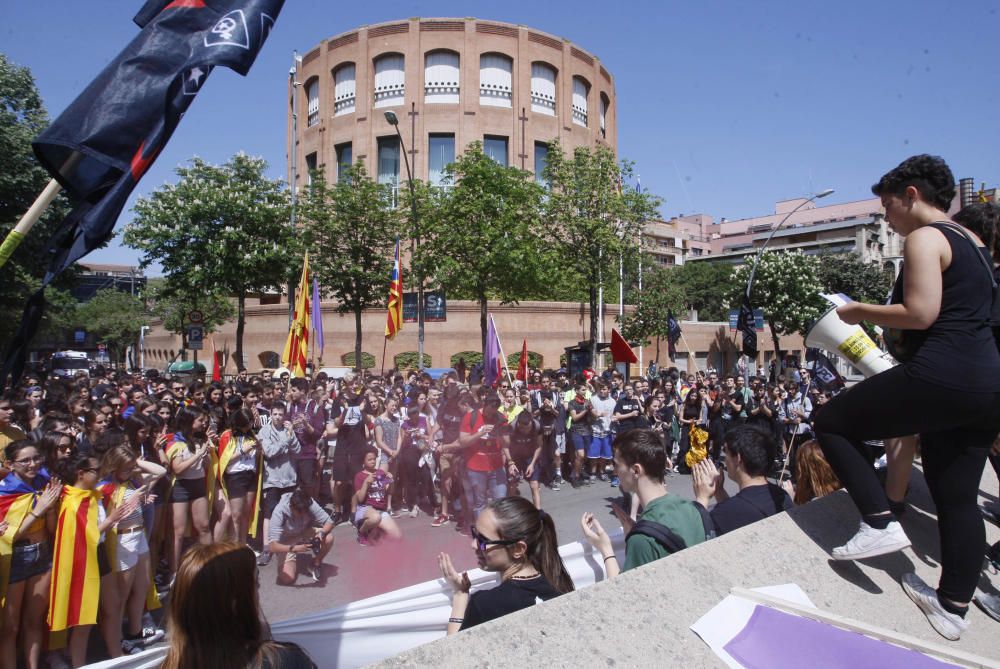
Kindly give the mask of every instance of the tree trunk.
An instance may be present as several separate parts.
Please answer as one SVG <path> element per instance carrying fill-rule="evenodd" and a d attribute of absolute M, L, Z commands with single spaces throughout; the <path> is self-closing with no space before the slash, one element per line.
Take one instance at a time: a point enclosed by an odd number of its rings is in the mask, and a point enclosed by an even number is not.
<path fill-rule="evenodd" d="M 656 336 L 655 359 L 658 365 L 659 356 L 660 348 L 660 339 L 659 335 Z M 672 362 L 673 358 L 670 358 L 671 362 Z"/>
<path fill-rule="evenodd" d="M 775 355 L 775 381 L 780 373 L 782 361 L 781 359 L 780 344 L 780 339 L 773 321 L 768 320 L 768 322 L 772 337 Z"/>
<path fill-rule="evenodd" d="M 481 346 L 481 350 L 483 355 L 484 365 L 485 363 L 486 349 L 487 343 L 488 321 L 488 314 L 487 309 L 488 305 L 486 296 L 481 294 L 478 298 L 480 309 Z"/>
<path fill-rule="evenodd" d="M 363 372 L 362 355 L 362 308 L 359 306 L 355 306 L 354 310 L 356 331 L 355 342 L 355 367 L 356 371 L 359 375 Z"/>
<path fill-rule="evenodd" d="M 597 359 L 598 327 L 598 290 L 596 286 L 592 285 L 589 290 L 590 313 L 589 314 L 589 345 L 591 362 L 590 366 L 596 369 Z"/>
<path fill-rule="evenodd" d="M 235 352 L 234 353 L 236 360 L 237 372 L 245 370 L 243 351 L 243 340 L 245 325 L 245 310 L 246 290 L 241 290 L 238 295 L 238 314 L 236 332 Z"/>

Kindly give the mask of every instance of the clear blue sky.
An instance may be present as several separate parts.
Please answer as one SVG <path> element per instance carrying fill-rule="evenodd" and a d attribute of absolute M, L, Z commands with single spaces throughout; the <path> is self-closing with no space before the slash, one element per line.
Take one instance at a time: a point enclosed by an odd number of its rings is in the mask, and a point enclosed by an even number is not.
<path fill-rule="evenodd" d="M 908 155 L 924 152 L 944 155 L 958 178 L 968 176 L 995 185 L 1000 179 L 997 127 L 1000 109 L 996 70 L 1000 57 L 1000 3 L 988 0 L 859 2 L 855 0 L 724 2 L 509 0 L 505 2 L 334 2 L 330 0 L 288 0 L 264 50 L 247 79 L 220 67 L 212 75 L 169 144 L 135 192 L 142 195 L 173 179 L 173 169 L 195 155 L 220 164 L 240 149 L 268 159 L 273 177 L 284 177 L 287 74 L 294 50 L 305 53 L 322 39 L 361 25 L 410 17 L 473 16 L 528 25 L 572 40 L 598 57 L 616 78 L 620 156 L 635 162 L 644 186 L 664 198 L 664 216 L 698 212 L 733 219 L 772 213 L 774 202 L 830 187 L 837 190 L 830 203 L 868 198 L 871 182 Z M 136 33 L 131 19 L 142 0 L 22 0 L 4 3 L 0 51 L 31 70 L 53 119 Z M 102 262 L 135 263 L 138 254 L 115 243 L 89 257 Z M 130 206 L 119 221 L 119 229 L 131 215 Z"/>

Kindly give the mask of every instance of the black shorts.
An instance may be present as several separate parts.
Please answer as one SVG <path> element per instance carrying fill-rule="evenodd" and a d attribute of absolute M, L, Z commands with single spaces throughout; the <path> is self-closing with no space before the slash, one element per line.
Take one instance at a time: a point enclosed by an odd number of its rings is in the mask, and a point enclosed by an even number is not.
<path fill-rule="evenodd" d="M 12 584 L 26 581 L 36 576 L 44 574 L 52 568 L 52 554 L 51 545 L 46 541 L 38 543 L 30 544 L 26 543 L 14 544 L 12 550 L 8 583 Z"/>
<path fill-rule="evenodd" d="M 257 489 L 258 476 L 256 472 L 252 471 L 243 471 L 234 473 L 226 473 L 224 477 L 227 492 L 229 497 L 242 497 L 250 493 L 256 493 Z"/>
<path fill-rule="evenodd" d="M 207 496 L 206 482 L 204 478 L 190 479 L 186 479 L 176 478 L 174 484 L 172 491 L 172 502 L 190 502 Z"/>
<path fill-rule="evenodd" d="M 263 491 L 263 499 L 261 505 L 261 510 L 263 518 L 270 519 L 274 510 L 280 501 L 281 497 L 286 493 L 294 492 L 297 488 L 295 486 L 284 488 L 265 488 Z"/>
<path fill-rule="evenodd" d="M 338 449 L 335 453 L 332 465 L 332 477 L 334 481 L 345 481 L 352 482 L 355 476 L 364 466 L 364 462 L 365 450 L 345 450 Z"/>

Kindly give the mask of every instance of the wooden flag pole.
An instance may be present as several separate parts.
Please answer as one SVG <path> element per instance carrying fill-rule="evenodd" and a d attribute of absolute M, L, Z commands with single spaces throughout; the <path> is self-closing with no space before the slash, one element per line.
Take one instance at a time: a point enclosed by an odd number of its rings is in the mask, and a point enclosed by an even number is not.
<path fill-rule="evenodd" d="M 386 356 L 388 337 L 384 337 L 384 342 L 381 368 L 380 377 L 384 380 L 384 373 Z"/>
<path fill-rule="evenodd" d="M 497 342 L 501 358 L 503 360 L 503 364 L 508 380 L 509 385 L 513 388 L 514 384 L 510 374 L 509 368 L 499 335 L 493 316 L 490 313 L 490 319 L 493 324 L 494 332 L 497 339 Z"/>
<path fill-rule="evenodd" d="M 0 246 L 0 267 L 6 264 L 20 244 L 60 192 L 62 188 L 57 180 L 51 179 L 44 189 L 17 224 L 8 234 Z"/>

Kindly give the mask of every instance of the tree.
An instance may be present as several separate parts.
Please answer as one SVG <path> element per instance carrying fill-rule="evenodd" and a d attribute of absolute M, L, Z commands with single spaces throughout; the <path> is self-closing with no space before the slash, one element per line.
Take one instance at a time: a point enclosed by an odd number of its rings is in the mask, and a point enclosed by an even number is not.
<path fill-rule="evenodd" d="M 236 315 L 236 310 L 229 298 L 222 294 L 203 291 L 184 295 L 183 286 L 175 286 L 172 291 L 167 279 L 159 278 L 148 279 L 146 290 L 147 306 L 152 315 L 162 321 L 165 330 L 186 338 L 187 327 L 191 324 L 188 319 L 188 314 L 195 309 L 203 314 L 202 326 L 207 334 L 213 332 L 221 325 Z"/>
<path fill-rule="evenodd" d="M 776 251 L 765 251 L 761 256 L 751 294 L 751 305 L 755 308 L 761 308 L 771 333 L 776 360 L 780 361 L 779 336 L 805 332 L 809 325 L 821 315 L 826 306 L 821 294 L 823 290 L 819 277 L 821 261 L 819 257 L 805 255 L 800 252 Z M 751 257 L 748 262 L 733 270 L 728 292 L 729 304 L 737 307 L 742 301 L 748 277 L 753 264 Z"/>
<path fill-rule="evenodd" d="M 876 263 L 865 263 L 856 254 L 831 254 L 824 256 L 819 268 L 819 278 L 825 293 L 842 293 L 858 301 L 870 303 L 883 303 L 892 285 L 892 273 Z"/>
<path fill-rule="evenodd" d="M 474 142 L 445 172 L 454 185 L 449 192 L 439 195 L 434 214 L 420 219 L 421 243 L 417 256 L 425 276 L 433 276 L 440 285 L 458 297 L 476 300 L 480 308 L 481 346 L 485 352 L 487 327 L 487 304 L 489 299 L 497 299 L 506 304 L 515 302 L 545 283 L 545 272 L 550 269 L 540 218 L 542 191 L 528 172 L 515 168 L 503 167 L 484 154 L 480 142 Z"/>
<path fill-rule="evenodd" d="M 50 177 L 36 160 L 31 148 L 31 142 L 50 122 L 29 69 L 13 63 L 0 53 L 0 240 L 6 236 L 44 188 Z M 17 329 L 22 311 L 29 296 L 36 291 L 46 270 L 45 247 L 56 227 L 68 212 L 68 203 L 61 195 L 48 209 L 5 266 L 0 271 L 0 310 L 8 316 L 0 322 L 0 348 L 4 348 Z M 51 334 L 53 326 L 65 315 L 67 303 L 64 295 L 53 292 L 58 288 L 68 288 L 76 273 L 70 272 L 55 279 L 53 287 L 46 290 L 47 300 L 56 311 L 47 310 L 41 328 Z"/>
<path fill-rule="evenodd" d="M 639 253 L 641 229 L 645 221 L 656 217 L 660 199 L 647 192 L 639 192 L 627 185 L 623 186 L 633 175 L 632 165 L 626 161 L 618 162 L 613 152 L 607 147 L 577 148 L 571 157 L 566 157 L 556 141 L 549 148 L 547 163 L 543 176 L 550 187 L 544 206 L 547 234 L 554 236 L 559 253 L 561 270 L 577 278 L 587 288 L 590 311 L 589 338 L 592 356 L 596 357 L 598 322 L 597 307 L 598 291 L 609 273 L 616 276 L 620 257 L 627 263 Z"/>
<path fill-rule="evenodd" d="M 651 338 L 656 337 L 656 359 L 658 359 L 660 339 L 668 336 L 668 314 L 671 310 L 679 320 L 682 314 L 685 303 L 685 294 L 682 287 L 674 279 L 674 270 L 654 266 L 653 269 L 645 271 L 643 275 L 643 289 L 632 293 L 635 311 L 616 318 L 621 325 L 623 337 L 629 341 L 639 341 L 644 345 L 648 345 Z"/>
<path fill-rule="evenodd" d="M 293 273 L 298 248 L 295 232 L 289 224 L 288 196 L 281 181 L 264 177 L 267 164 L 263 159 L 239 153 L 221 166 L 211 165 L 199 158 L 192 159 L 190 167 L 177 167 L 178 183 L 165 185 L 147 198 L 140 198 L 134 207 L 135 217 L 125 230 L 124 240 L 127 245 L 143 252 L 142 267 L 159 261 L 167 279 L 166 294 L 188 298 L 199 293 L 217 294 L 221 292 L 237 298 L 237 319 L 235 355 L 238 370 L 244 370 L 243 343 L 246 298 L 248 294 L 279 288 Z"/>
<path fill-rule="evenodd" d="M 680 286 L 683 292 L 686 306 L 697 311 L 699 320 L 708 321 L 724 321 L 727 317 L 727 309 L 724 298 L 728 293 L 732 283 L 732 266 L 723 262 L 699 261 L 697 262 L 688 262 L 670 269 L 671 282 Z"/>
<path fill-rule="evenodd" d="M 124 362 L 124 354 L 126 349 L 137 342 L 141 329 L 147 318 L 142 300 L 124 292 L 111 288 L 98 290 L 93 298 L 79 307 L 76 316 L 78 324 L 83 325 L 101 342 L 107 345 L 110 358 L 115 363 Z"/>
<path fill-rule="evenodd" d="M 338 301 L 337 312 L 354 314 L 355 320 L 355 360 L 362 359 L 362 314 L 365 309 L 386 305 L 395 243 L 398 233 L 398 216 L 389 203 L 389 186 L 373 182 L 361 161 L 343 171 L 334 186 L 328 185 L 321 172 L 314 172 L 311 186 L 301 200 L 298 213 L 303 226 L 303 236 L 310 253 L 310 265 L 324 293 L 332 295 Z"/>

